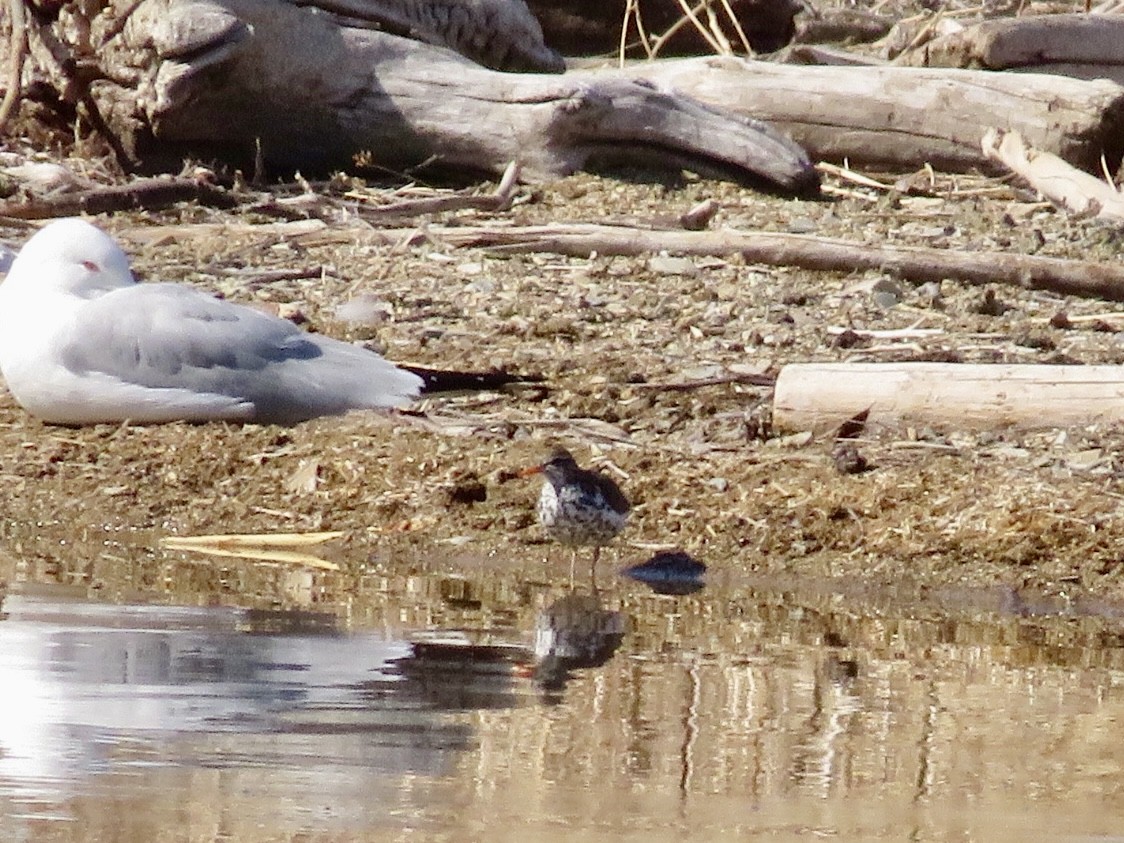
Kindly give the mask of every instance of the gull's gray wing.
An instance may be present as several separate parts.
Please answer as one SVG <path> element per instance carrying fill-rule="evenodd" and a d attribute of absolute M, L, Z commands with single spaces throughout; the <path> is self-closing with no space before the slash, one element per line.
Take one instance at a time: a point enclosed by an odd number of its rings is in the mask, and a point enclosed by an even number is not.
<path fill-rule="evenodd" d="M 209 395 L 226 396 L 254 405 L 253 421 L 289 423 L 321 415 L 336 414 L 355 408 L 400 406 L 416 396 L 422 382 L 414 374 L 402 371 L 371 351 L 303 331 L 289 322 L 245 306 L 234 304 L 178 284 L 142 284 L 111 291 L 86 303 L 59 353 L 64 366 L 76 374 L 98 372 L 129 384 L 156 389 L 174 389 Z"/>

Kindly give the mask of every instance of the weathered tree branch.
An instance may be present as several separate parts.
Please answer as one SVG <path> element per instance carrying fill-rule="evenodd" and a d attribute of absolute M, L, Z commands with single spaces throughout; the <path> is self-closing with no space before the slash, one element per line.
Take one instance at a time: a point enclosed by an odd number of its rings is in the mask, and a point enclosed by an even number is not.
<path fill-rule="evenodd" d="M 1056 156 L 1033 149 L 1015 132 L 1006 133 L 990 130 L 984 136 L 981 143 L 984 154 L 1002 163 L 1025 180 L 1049 201 L 1071 213 L 1080 216 L 1095 216 L 1118 224 L 1124 221 L 1124 198 L 1112 184 L 1069 165 Z"/>
<path fill-rule="evenodd" d="M 765 232 L 649 230 L 592 224 L 561 224 L 512 228 L 429 226 L 425 235 L 452 245 L 490 248 L 502 252 L 550 252 L 575 256 L 602 255 L 636 255 L 661 252 L 697 255 L 741 254 L 748 262 L 836 272 L 883 271 L 918 284 L 946 279 L 981 285 L 998 283 L 1070 295 L 1124 302 L 1124 267 L 1115 264 L 998 252 L 970 252 L 920 247 L 875 246 L 803 235 Z M 376 232 L 396 243 L 408 232 L 400 229 Z"/>
<path fill-rule="evenodd" d="M 345 26 L 374 28 L 435 45 L 446 46 L 483 65 L 497 70 L 559 73 L 565 70 L 565 62 L 561 55 L 546 45 L 540 25 L 523 0 L 427 0 L 423 3 L 416 0 L 285 0 L 299 6 L 316 7 L 332 13 Z"/>
<path fill-rule="evenodd" d="M 28 49 L 27 32 L 25 18 L 24 0 L 8 0 L 11 30 L 9 40 L 9 49 L 7 75 L 3 100 L 0 103 L 0 135 L 3 135 L 4 128 L 19 99 L 22 86 L 21 78 Z"/>
<path fill-rule="evenodd" d="M 1049 14 L 987 20 L 920 45 L 900 56 L 897 63 L 931 67 L 986 68 L 992 70 L 1014 69 L 1071 76 L 1081 79 L 1110 79 L 1117 83 L 1124 82 L 1124 17 L 1117 14 Z"/>

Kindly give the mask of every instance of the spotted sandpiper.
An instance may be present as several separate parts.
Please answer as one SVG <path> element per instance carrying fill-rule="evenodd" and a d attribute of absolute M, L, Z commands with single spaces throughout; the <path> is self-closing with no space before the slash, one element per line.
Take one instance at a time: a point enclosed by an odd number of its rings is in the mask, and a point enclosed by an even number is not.
<path fill-rule="evenodd" d="M 544 463 L 522 470 L 520 477 L 543 473 L 545 478 L 538 504 L 538 519 L 546 534 L 551 538 L 574 548 L 571 564 L 571 582 L 577 546 L 588 545 L 595 547 L 590 577 L 594 579 L 601 546 L 607 543 L 621 531 L 627 520 L 630 504 L 615 482 L 607 476 L 580 467 L 565 448 L 555 448 Z"/>

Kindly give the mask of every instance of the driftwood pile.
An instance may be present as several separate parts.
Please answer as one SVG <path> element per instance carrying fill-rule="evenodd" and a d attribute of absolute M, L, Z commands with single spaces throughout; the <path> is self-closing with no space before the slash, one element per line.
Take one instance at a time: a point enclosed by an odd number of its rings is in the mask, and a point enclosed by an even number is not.
<path fill-rule="evenodd" d="M 732 55 L 763 43 L 771 48 L 797 31 L 795 10 L 784 2 L 750 4 L 733 42 L 716 19 L 709 41 L 728 55 L 629 63 L 562 59 L 522 0 L 326 0 L 298 4 L 275 0 L 105 0 L 76 6 L 40 6 L 12 0 L 3 11 L 10 46 L 5 105 L 9 114 L 18 99 L 76 110 L 109 140 L 128 169 L 174 169 L 185 155 L 306 171 L 351 165 L 359 155 L 390 171 L 428 165 L 451 173 L 497 173 L 517 158 L 525 178 L 548 178 L 613 158 L 770 181 L 783 190 L 805 192 L 816 184 L 807 156 L 764 122 L 779 128 L 815 159 L 908 171 L 926 164 L 944 170 L 997 169 L 979 144 L 988 128 L 1018 133 L 1028 145 L 1091 172 L 1117 167 L 1124 156 L 1124 91 L 1110 80 L 1124 69 L 1124 15 L 1066 15 L 988 21 L 927 42 L 914 33 L 911 49 L 895 52 L 896 31 L 886 35 L 888 60 L 857 54 L 825 54 L 791 46 L 773 62 Z M 544 13 L 561 45 L 575 47 L 564 22 L 582 20 L 583 3 Z M 654 36 L 643 40 L 649 54 L 670 44 Z M 693 20 L 706 33 L 701 14 Z"/>

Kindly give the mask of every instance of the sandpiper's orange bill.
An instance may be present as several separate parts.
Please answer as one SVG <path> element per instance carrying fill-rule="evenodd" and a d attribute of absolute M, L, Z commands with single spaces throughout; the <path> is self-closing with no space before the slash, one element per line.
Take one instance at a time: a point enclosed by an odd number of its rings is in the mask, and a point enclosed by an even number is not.
<path fill-rule="evenodd" d="M 543 473 L 543 465 L 537 465 L 521 469 L 516 474 L 516 476 L 522 478 L 531 476 Z"/>

